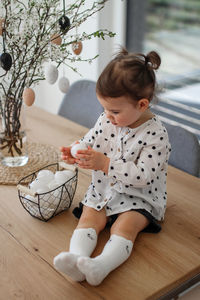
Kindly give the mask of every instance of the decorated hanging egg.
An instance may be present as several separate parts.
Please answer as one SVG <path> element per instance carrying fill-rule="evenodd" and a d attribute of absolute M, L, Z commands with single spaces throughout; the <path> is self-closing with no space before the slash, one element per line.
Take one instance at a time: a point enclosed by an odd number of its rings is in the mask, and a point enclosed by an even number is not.
<path fill-rule="evenodd" d="M 61 77 L 59 80 L 58 84 L 59 88 L 62 93 L 67 93 L 67 92 L 69 88 L 70 83 L 69 82 L 68 78 L 64 77 Z"/>
<path fill-rule="evenodd" d="M 52 64 L 48 64 L 48 65 L 45 70 L 45 77 L 48 83 L 50 84 L 54 84 L 56 81 L 58 77 L 58 69 Z"/>
<path fill-rule="evenodd" d="M 4 26 L 4 22 L 5 20 L 4 19 L 0 19 L 0 33 L 1 37 L 3 34 Z"/>
<path fill-rule="evenodd" d="M 5 71 L 9 71 L 12 65 L 12 58 L 10 54 L 5 52 L 1 54 L 0 57 L 0 65 Z"/>
<path fill-rule="evenodd" d="M 73 51 L 75 55 L 79 55 L 82 51 L 83 45 L 82 47 L 82 42 L 80 41 L 76 42 L 75 41 L 72 45 L 72 51 Z"/>
<path fill-rule="evenodd" d="M 58 23 L 59 22 L 60 29 L 63 31 L 67 30 L 70 26 L 70 21 L 68 17 L 64 15 L 59 19 Z"/>
<path fill-rule="evenodd" d="M 61 45 L 62 41 L 62 39 L 60 35 L 59 34 L 55 34 L 51 36 L 51 43 L 53 43 L 57 45 Z"/>
<path fill-rule="evenodd" d="M 34 93 L 33 89 L 29 88 L 25 88 L 23 92 L 23 93 L 22 97 L 24 102 L 27 106 L 30 106 L 34 103 L 35 99 L 35 91 Z"/>
<path fill-rule="evenodd" d="M 71 155 L 76 158 L 76 154 L 78 150 L 87 150 L 88 148 L 86 144 L 82 142 L 83 143 L 74 144 L 71 149 Z"/>

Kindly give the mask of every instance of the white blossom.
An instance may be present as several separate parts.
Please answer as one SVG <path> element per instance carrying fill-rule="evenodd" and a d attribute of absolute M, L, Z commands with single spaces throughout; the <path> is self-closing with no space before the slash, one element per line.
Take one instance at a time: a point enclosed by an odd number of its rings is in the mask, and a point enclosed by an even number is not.
<path fill-rule="evenodd" d="M 109 0 L 89 2 L 86 0 L 77 0 L 70 4 L 66 5 L 65 15 L 70 19 L 70 27 L 66 31 L 62 31 L 59 24 L 59 20 L 63 15 L 63 11 L 60 0 L 32 0 L 28 1 L 8 0 L 1 0 L 0 7 L 0 18 L 5 19 L 4 32 L 5 51 L 11 55 L 12 59 L 12 65 L 10 70 L 0 75 L 0 102 L 3 96 L 7 97 L 11 96 L 21 101 L 23 91 L 25 86 L 33 86 L 41 80 L 45 80 L 43 67 L 44 63 L 49 60 L 54 61 L 58 67 L 63 63 L 76 72 L 79 72 L 72 65 L 77 61 L 87 61 L 90 63 L 95 58 L 87 58 L 77 57 L 72 51 L 71 44 L 77 41 L 81 41 L 88 40 L 94 37 L 94 32 L 87 33 L 85 32 L 78 34 L 76 28 L 78 27 L 95 13 L 104 7 L 105 2 Z M 53 34 L 59 34 L 62 39 L 62 45 L 57 45 L 50 41 Z M 3 52 L 3 38 L 0 36 L 0 51 Z M 100 30 L 106 35 L 111 34 L 106 30 Z"/>

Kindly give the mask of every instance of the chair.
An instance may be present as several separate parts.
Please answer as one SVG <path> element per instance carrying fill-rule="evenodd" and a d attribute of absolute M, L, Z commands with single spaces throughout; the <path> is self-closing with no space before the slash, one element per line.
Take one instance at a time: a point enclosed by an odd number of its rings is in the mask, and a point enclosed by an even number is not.
<path fill-rule="evenodd" d="M 200 177 L 200 147 L 198 139 L 194 134 L 187 130 L 179 126 L 175 126 L 167 123 L 164 123 L 165 126 L 168 133 L 170 144 L 171 142 L 171 147 L 172 149 L 169 160 L 169 164 L 190 174 L 197 177 Z"/>
<path fill-rule="evenodd" d="M 92 128 L 96 122 L 99 116 L 103 111 L 103 109 L 96 97 L 96 82 L 89 80 L 79 80 L 74 83 L 70 86 L 69 90 L 64 96 L 58 111 L 58 114 L 75 122 L 79 123 L 79 124 L 89 128 Z"/>

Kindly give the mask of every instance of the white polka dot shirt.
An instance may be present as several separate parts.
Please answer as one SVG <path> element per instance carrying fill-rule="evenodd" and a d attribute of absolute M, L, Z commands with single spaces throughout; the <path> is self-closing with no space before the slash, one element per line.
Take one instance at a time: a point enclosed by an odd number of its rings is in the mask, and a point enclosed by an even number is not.
<path fill-rule="evenodd" d="M 105 208 L 107 217 L 108 216 L 135 209 L 144 209 L 150 213 L 156 220 L 163 220 L 166 207 L 167 196 L 166 187 L 166 181 L 168 160 L 170 151 L 171 151 L 167 132 L 165 128 L 156 116 L 136 128 L 121 127 L 113 126 L 104 113 L 99 118 L 94 127 L 80 140 L 85 142 L 94 149 L 103 153 L 110 158 L 109 170 L 107 175 L 101 171 L 92 171 L 92 181 L 82 202 L 84 205 L 92 207 L 97 210 Z"/>

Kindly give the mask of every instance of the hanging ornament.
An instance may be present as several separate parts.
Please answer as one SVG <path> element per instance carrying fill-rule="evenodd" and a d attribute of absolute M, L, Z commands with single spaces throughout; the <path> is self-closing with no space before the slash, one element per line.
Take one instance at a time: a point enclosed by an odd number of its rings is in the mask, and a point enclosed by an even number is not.
<path fill-rule="evenodd" d="M 61 92 L 65 94 L 65 92 L 66 94 L 69 88 L 70 84 L 68 77 L 67 79 L 65 75 L 64 64 L 63 66 L 63 76 L 59 79 L 58 84 L 58 86 Z"/>
<path fill-rule="evenodd" d="M 5 52 L 1 54 L 0 57 L 0 65 L 5 71 L 9 71 L 12 65 L 12 58 L 10 54 Z"/>
<path fill-rule="evenodd" d="M 22 98 L 23 98 L 24 103 L 28 106 L 30 106 L 34 103 L 35 99 L 35 93 L 32 88 L 25 88 L 23 92 Z"/>
<path fill-rule="evenodd" d="M 57 81 L 58 75 L 58 70 L 55 65 L 54 65 L 51 63 L 49 63 L 46 68 L 45 71 L 45 77 L 47 81 L 49 84 L 53 84 Z"/>
<path fill-rule="evenodd" d="M 67 93 L 67 92 L 69 88 L 70 83 L 68 79 L 69 78 L 63 77 L 62 76 L 59 80 L 58 84 L 59 88 L 62 93 Z"/>
<path fill-rule="evenodd" d="M 59 17 L 59 22 L 58 20 L 60 28 L 62 31 L 67 31 L 65 30 L 69 29 L 70 25 L 70 21 L 68 17 L 64 15 L 60 18 Z"/>
<path fill-rule="evenodd" d="M 80 41 L 76 41 L 78 42 L 74 42 L 72 45 L 72 51 L 73 51 L 75 55 L 79 55 L 82 51 L 83 45 L 82 47 L 82 42 Z"/>
<path fill-rule="evenodd" d="M 69 18 L 65 15 L 65 0 L 63 0 L 63 14 L 59 19 L 58 21 L 61 31 L 66 31 L 68 30 L 70 26 L 70 22 Z"/>
<path fill-rule="evenodd" d="M 8 53 L 6 53 L 5 48 L 5 31 L 3 31 L 3 52 L 0 56 L 0 65 L 5 71 L 9 71 L 12 65 L 12 58 L 10 54 Z"/>
<path fill-rule="evenodd" d="M 0 35 L 3 36 L 4 26 L 4 22 L 5 20 L 4 19 L 0 19 Z"/>
<path fill-rule="evenodd" d="M 62 41 L 62 39 L 60 35 L 59 34 L 55 34 L 51 36 L 51 43 L 53 43 L 57 45 L 61 45 Z"/>
<path fill-rule="evenodd" d="M 77 27 L 76 25 L 76 39 L 77 41 L 73 43 L 72 44 L 72 50 L 75 55 L 79 55 L 82 51 L 83 46 L 81 41 L 78 41 L 79 35 L 78 37 Z"/>
<path fill-rule="evenodd" d="M 58 70 L 55 65 L 54 66 L 51 62 L 46 66 L 45 71 L 45 77 L 46 79 L 49 84 L 53 84 L 57 81 L 58 75 Z M 52 57 L 51 50 L 51 43 L 49 40 L 49 45 L 50 59 L 51 61 L 51 55 Z"/>

